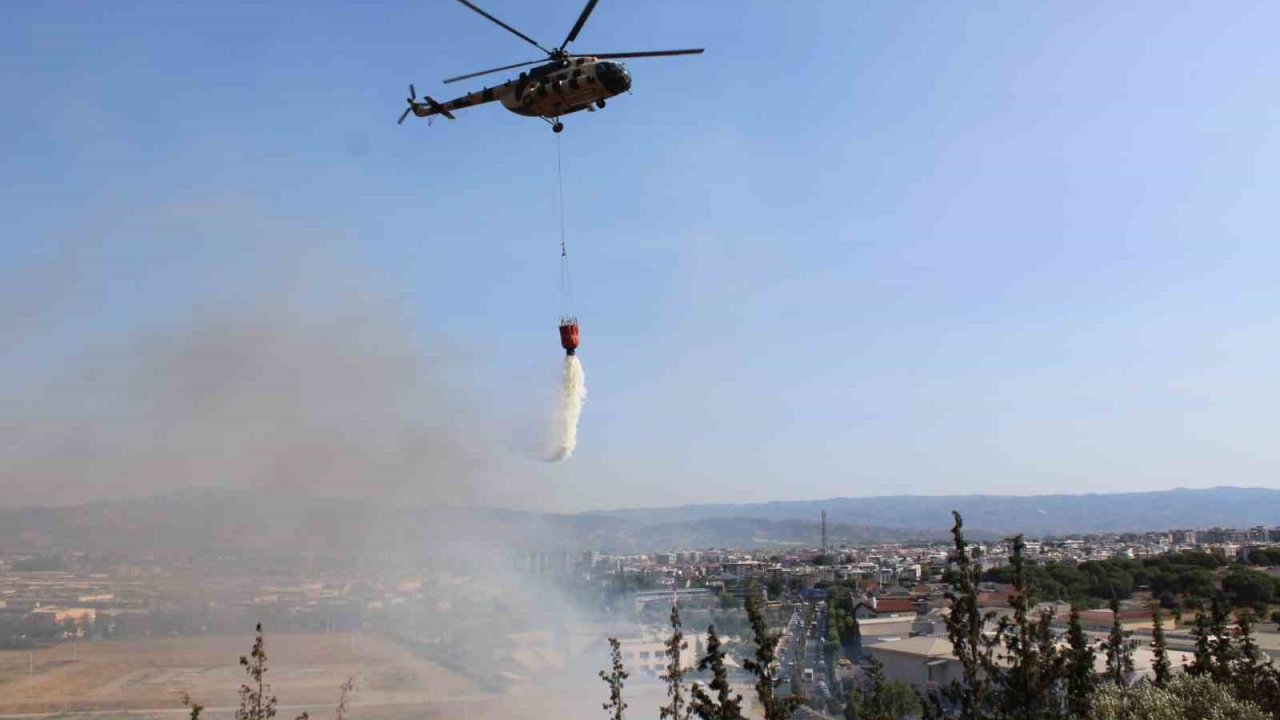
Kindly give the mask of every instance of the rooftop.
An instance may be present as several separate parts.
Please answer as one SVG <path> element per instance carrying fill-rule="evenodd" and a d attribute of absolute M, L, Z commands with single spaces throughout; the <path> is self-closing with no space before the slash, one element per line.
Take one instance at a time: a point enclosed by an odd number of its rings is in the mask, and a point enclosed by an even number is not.
<path fill-rule="evenodd" d="M 953 645 L 948 639 L 941 637 L 920 636 L 875 645 L 870 648 L 879 651 L 885 651 L 908 655 L 927 657 L 953 657 Z"/>

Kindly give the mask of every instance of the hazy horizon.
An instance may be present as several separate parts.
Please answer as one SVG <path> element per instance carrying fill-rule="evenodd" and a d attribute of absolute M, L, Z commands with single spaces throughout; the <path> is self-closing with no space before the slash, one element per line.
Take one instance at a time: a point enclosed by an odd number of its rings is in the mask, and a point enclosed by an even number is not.
<path fill-rule="evenodd" d="M 707 506 L 763 506 L 796 503 L 815 503 L 844 500 L 867 500 L 909 498 L 1069 498 L 1092 496 L 1138 495 L 1195 491 L 1230 490 L 1251 491 L 1280 491 L 1280 489 L 1261 486 L 1209 485 L 1201 487 L 1182 486 L 1159 489 L 1130 491 L 1125 490 L 1072 493 L 893 493 L 870 495 L 846 495 L 811 497 L 783 497 L 747 502 L 730 500 L 673 504 L 601 506 L 577 510 L 562 510 L 522 507 L 518 504 L 484 503 L 458 503 L 422 501 L 411 506 L 427 509 L 449 507 L 565 515 L 588 515 L 596 513 L 611 513 L 635 510 L 657 510 L 667 508 L 693 508 Z M 295 495 L 294 491 L 253 488 L 234 490 L 212 486 L 189 485 L 134 496 L 49 504 L 7 504 L 0 500 L 0 509 L 24 509 L 67 508 L 101 503 L 139 501 L 208 493 L 212 496 L 248 496 L 257 495 L 274 499 L 286 499 Z M 322 501 L 368 500 L 376 504 L 380 502 L 397 503 L 397 499 L 385 500 L 378 497 L 335 494 L 327 495 L 310 493 L 312 499 Z"/>

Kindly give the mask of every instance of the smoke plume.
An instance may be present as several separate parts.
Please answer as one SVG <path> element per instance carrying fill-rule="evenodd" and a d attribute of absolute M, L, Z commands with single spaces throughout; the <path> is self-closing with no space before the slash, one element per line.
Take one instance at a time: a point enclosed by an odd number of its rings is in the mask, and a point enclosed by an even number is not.
<path fill-rule="evenodd" d="M 565 359 L 563 379 L 559 404 L 553 427 L 553 446 L 549 457 L 550 461 L 556 462 L 568 459 L 575 450 L 577 441 L 577 428 L 583 404 L 586 398 L 585 375 L 581 364 L 576 355 L 568 355 Z"/>

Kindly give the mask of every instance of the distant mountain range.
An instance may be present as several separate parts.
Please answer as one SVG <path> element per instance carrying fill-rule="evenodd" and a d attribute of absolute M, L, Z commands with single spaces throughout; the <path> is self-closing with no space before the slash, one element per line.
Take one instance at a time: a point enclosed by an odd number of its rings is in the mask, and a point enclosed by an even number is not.
<path fill-rule="evenodd" d="M 432 552 L 465 552 L 477 547 L 502 547 L 506 552 L 595 550 L 626 553 L 686 548 L 816 546 L 819 541 L 819 513 L 826 509 L 832 545 L 946 538 L 953 508 L 962 512 L 969 537 L 986 540 L 1019 532 L 1038 537 L 1078 533 L 1140 531 L 1178 528 L 1239 527 L 1280 524 L 1280 490 L 1221 487 L 1138 493 L 1028 496 L 896 496 L 743 504 L 694 505 L 567 514 L 534 513 L 488 508 L 403 507 L 367 500 L 267 496 L 238 492 L 186 490 L 148 498 L 98 502 L 70 507 L 38 508 L 0 508 L 0 551 L 98 550 L 122 554 L 186 555 L 216 552 L 304 552 L 413 557 Z"/>
<path fill-rule="evenodd" d="M 599 551 L 629 553 L 675 549 L 722 547 L 746 548 L 818 544 L 821 524 L 812 518 L 772 519 L 740 515 L 672 520 L 662 516 L 638 519 L 596 514 L 555 514 L 481 508 L 395 506 L 372 500 L 267 496 L 240 492 L 188 490 L 146 498 L 90 503 L 71 507 L 0 508 L 0 552 L 102 551 L 126 556 L 149 555 L 184 557 L 189 555 L 250 552 L 313 553 L 321 555 L 372 554 L 382 557 L 416 557 L 435 553 L 463 555 L 481 548 L 499 549 L 507 553 Z M 898 529 L 853 522 L 830 524 L 829 535 L 833 544 L 915 540 L 945 537 L 947 528 Z"/>
<path fill-rule="evenodd" d="M 968 528 L 1004 535 L 1021 532 L 1034 536 L 1158 530 L 1179 528 L 1244 527 L 1280 524 L 1280 490 L 1257 488 L 1217 487 L 1205 489 L 1178 489 L 1150 492 L 1101 494 L 1015 496 L 981 495 L 925 496 L 888 496 L 801 501 L 786 501 L 757 504 L 717 504 L 604 511 L 593 514 L 645 523 L 702 521 L 715 518 L 748 517 L 777 521 L 801 519 L 816 520 L 824 509 L 831 523 L 856 523 L 907 530 L 934 532 L 951 527 L 951 510 L 960 511 Z"/>

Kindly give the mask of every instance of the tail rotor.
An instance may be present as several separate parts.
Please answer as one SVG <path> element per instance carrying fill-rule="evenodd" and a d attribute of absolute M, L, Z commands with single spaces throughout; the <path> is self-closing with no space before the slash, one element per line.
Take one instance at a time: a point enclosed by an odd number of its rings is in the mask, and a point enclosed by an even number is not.
<path fill-rule="evenodd" d="M 417 114 L 418 109 L 426 107 L 430 109 L 431 113 L 426 115 L 429 125 L 435 114 L 442 115 L 451 120 L 456 118 L 446 107 L 429 96 L 424 95 L 422 103 L 417 102 L 416 91 L 413 84 L 409 84 L 410 95 L 406 100 L 409 106 L 402 114 L 396 124 L 402 124 L 411 111 Z"/>
<path fill-rule="evenodd" d="M 417 109 L 418 105 L 416 101 L 416 91 L 412 83 L 409 85 L 410 95 L 406 100 L 409 106 L 402 114 L 399 118 L 397 124 L 402 124 L 409 114 L 413 111 Z"/>

